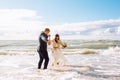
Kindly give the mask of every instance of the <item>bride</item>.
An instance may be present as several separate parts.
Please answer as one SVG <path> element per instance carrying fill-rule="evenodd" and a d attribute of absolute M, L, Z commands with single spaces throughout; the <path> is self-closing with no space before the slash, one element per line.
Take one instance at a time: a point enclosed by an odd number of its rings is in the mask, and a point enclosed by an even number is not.
<path fill-rule="evenodd" d="M 68 64 L 66 58 L 65 59 L 63 52 L 62 54 L 61 48 L 63 48 L 67 47 L 66 43 L 62 43 L 60 39 L 59 34 L 56 34 L 54 39 L 52 41 L 52 56 L 54 60 L 52 64 L 52 66 L 63 66 Z"/>

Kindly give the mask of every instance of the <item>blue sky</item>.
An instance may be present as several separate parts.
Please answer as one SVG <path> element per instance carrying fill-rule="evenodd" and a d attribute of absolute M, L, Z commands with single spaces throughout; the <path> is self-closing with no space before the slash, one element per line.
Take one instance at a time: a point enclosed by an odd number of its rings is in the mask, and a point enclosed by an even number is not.
<path fill-rule="evenodd" d="M 120 4 L 120 0 L 0 0 L 0 23 L 3 23 L 1 24 L 0 25 L 0 35 L 4 35 L 4 38 L 2 36 L 0 39 L 8 39 L 6 37 L 10 36 L 14 38 L 15 36 L 17 40 L 18 39 L 16 35 L 13 34 L 17 34 L 20 36 L 25 37 L 29 35 L 29 37 L 33 36 L 33 37 L 29 39 L 31 39 L 35 38 L 34 36 L 40 34 L 39 33 L 39 30 L 43 29 L 43 27 L 49 27 L 53 30 L 53 34 L 56 32 L 61 34 L 64 35 L 64 34 L 68 36 L 68 34 L 71 35 L 79 35 L 79 37 L 83 37 L 88 38 L 89 34 L 90 35 L 94 37 L 102 36 L 105 36 L 113 38 L 113 36 L 116 36 L 115 40 L 116 39 L 117 39 L 120 34 L 120 23 L 119 25 L 120 19 L 120 8 L 119 10 Z M 22 26 L 26 29 L 21 29 L 21 27 Z M 24 33 L 24 35 L 20 34 L 23 33 Z M 19 30 L 19 31 L 17 30 L 18 28 Z M 7 31 L 8 33 L 5 32 Z M 93 35 L 96 34 L 98 35 Z M 34 26 L 34 30 L 33 28 Z"/>
<path fill-rule="evenodd" d="M 75 22 L 88 21 L 101 20 L 112 19 L 116 19 L 120 18 L 120 9 L 118 9 L 120 6 L 120 0 L 0 0 L 0 8 L 3 9 L 29 9 L 36 10 L 38 13 L 38 15 L 42 16 L 44 21 L 48 22 L 49 23 L 56 24 L 60 24 L 68 22 Z"/>

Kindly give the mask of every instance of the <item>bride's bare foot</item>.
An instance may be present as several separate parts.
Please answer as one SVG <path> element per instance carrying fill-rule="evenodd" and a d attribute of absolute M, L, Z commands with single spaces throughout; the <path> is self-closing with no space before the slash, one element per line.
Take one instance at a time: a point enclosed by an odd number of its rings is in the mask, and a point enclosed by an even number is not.
<path fill-rule="evenodd" d="M 59 62 L 56 62 L 52 63 L 52 66 L 56 66 L 59 65 Z"/>
<path fill-rule="evenodd" d="M 57 65 L 59 65 L 59 62 L 57 62 Z"/>

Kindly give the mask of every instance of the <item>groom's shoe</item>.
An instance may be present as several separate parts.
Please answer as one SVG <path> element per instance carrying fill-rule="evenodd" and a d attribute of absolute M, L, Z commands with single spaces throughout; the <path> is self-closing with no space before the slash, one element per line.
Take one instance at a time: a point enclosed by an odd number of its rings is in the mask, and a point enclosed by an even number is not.
<path fill-rule="evenodd" d="M 41 69 L 39 66 L 38 69 Z"/>
<path fill-rule="evenodd" d="M 42 68 L 37 68 L 40 69 Z"/>

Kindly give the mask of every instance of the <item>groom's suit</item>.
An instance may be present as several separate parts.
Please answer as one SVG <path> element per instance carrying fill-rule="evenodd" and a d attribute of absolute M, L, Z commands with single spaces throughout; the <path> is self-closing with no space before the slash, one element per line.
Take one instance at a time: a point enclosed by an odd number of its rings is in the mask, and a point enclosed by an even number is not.
<path fill-rule="evenodd" d="M 48 37 L 44 32 L 42 32 L 39 37 L 39 46 L 37 51 L 38 51 L 40 59 L 38 65 L 38 69 L 40 69 L 44 59 L 45 59 L 44 68 L 45 69 L 47 69 L 48 64 L 49 60 L 47 49 L 47 45 Z"/>

